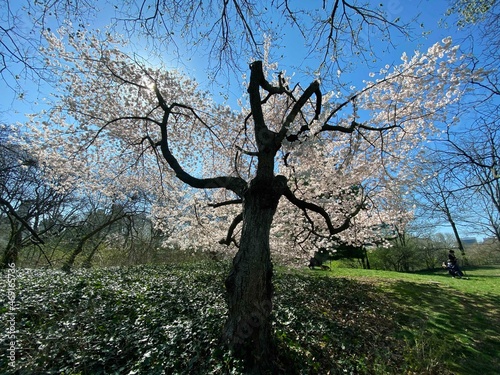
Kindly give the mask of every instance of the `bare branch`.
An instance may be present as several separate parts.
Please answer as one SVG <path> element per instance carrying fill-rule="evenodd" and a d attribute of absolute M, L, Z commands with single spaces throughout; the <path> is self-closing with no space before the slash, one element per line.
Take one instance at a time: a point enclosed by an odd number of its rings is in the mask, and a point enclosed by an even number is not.
<path fill-rule="evenodd" d="M 246 181 L 239 177 L 225 176 L 210 178 L 196 178 L 184 170 L 172 153 L 169 147 L 168 140 L 168 134 L 167 129 L 169 118 L 173 108 L 181 106 L 180 105 L 175 103 L 169 106 L 166 103 L 157 86 L 154 87 L 155 91 L 160 107 L 164 110 L 164 115 L 160 125 L 161 133 L 161 138 L 160 145 L 163 156 L 169 165 L 174 171 L 177 177 L 182 181 L 192 187 L 201 189 L 224 188 L 232 191 L 239 196 L 242 196 L 247 186 Z M 190 108 L 186 106 L 182 106 L 184 108 Z"/>
<path fill-rule="evenodd" d="M 242 153 L 249 156 L 259 156 L 259 153 L 254 151 L 249 151 L 245 150 L 239 146 L 236 146 L 234 147 Z"/>
<path fill-rule="evenodd" d="M 235 229 L 239 223 L 243 221 L 243 213 L 239 213 L 233 220 L 228 230 L 228 232 L 226 238 L 219 241 L 220 244 L 224 244 L 228 246 L 229 246 L 232 241 L 237 247 L 239 247 L 236 241 L 233 237 L 233 234 Z"/>
<path fill-rule="evenodd" d="M 6 200 L 0 197 L 0 204 L 6 207 L 6 208 L 10 215 L 11 215 L 25 227 L 33 236 L 40 244 L 44 244 L 44 242 L 39 236 L 37 232 L 33 229 L 29 223 L 20 216 L 17 213 L 14 207 Z"/>
<path fill-rule="evenodd" d="M 240 204 L 243 202 L 242 199 L 234 199 L 236 200 L 232 200 L 216 203 L 211 203 L 207 205 L 210 207 L 217 208 L 219 207 L 236 204 Z"/>

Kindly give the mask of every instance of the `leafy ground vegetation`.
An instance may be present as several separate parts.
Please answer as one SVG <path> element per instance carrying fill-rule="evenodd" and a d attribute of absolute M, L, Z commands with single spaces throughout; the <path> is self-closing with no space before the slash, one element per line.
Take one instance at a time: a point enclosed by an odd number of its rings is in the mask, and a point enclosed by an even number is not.
<path fill-rule="evenodd" d="M 423 274 L 406 274 L 368 270 L 334 269 L 330 272 L 302 270 L 277 269 L 275 281 L 274 327 L 279 366 L 284 374 L 494 374 L 500 366 L 500 287 L 500 267 L 468 269 L 469 280 L 452 279 L 442 271 Z M 219 263 L 191 263 L 191 264 L 81 270 L 68 274 L 52 270 L 18 269 L 16 276 L 17 374 L 239 374 L 239 366 L 218 340 L 227 313 L 223 281 L 229 266 Z M 7 355 L 0 355 L 0 374 L 16 373 L 10 369 Z M 2 292 L 1 311 L 3 324 L 8 313 L 6 296 Z M 2 329 L 2 350 L 6 350 L 6 329 Z M 2 277 L 2 289 L 7 285 Z"/>

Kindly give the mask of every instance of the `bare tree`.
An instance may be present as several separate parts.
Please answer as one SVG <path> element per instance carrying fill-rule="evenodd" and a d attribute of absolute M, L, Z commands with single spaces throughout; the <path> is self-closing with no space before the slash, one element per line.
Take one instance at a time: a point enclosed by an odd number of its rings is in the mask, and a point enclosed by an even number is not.
<path fill-rule="evenodd" d="M 71 242 L 75 245 L 68 258 L 61 269 L 66 272 L 70 272 L 74 264 L 77 257 L 84 251 L 85 247 L 88 243 L 92 242 L 91 249 L 85 260 L 86 264 L 90 265 L 93 256 L 96 252 L 98 247 L 104 242 L 106 236 L 110 234 L 113 225 L 126 218 L 132 215 L 128 210 L 126 206 L 113 204 L 109 210 L 99 202 L 98 206 L 91 209 L 85 216 L 84 221 L 80 223 L 77 228 L 78 234 L 74 232 L 71 238 Z"/>
<path fill-rule="evenodd" d="M 500 108 L 498 99 L 500 98 L 500 72 L 498 68 L 500 35 L 500 3 L 493 0 L 476 0 L 472 1 L 454 0 L 447 14 L 458 14 L 457 26 L 470 34 L 470 47 L 476 69 L 484 69 L 487 73 L 484 80 L 480 81 L 471 80 L 470 95 L 461 104 L 457 111 L 457 117 L 463 125 L 462 128 L 448 127 L 446 137 L 439 150 L 440 174 L 446 176 L 446 183 L 442 178 L 441 183 L 447 184 L 446 190 L 449 197 L 459 194 L 467 196 L 470 203 L 467 208 L 467 213 L 461 220 L 469 226 L 499 239 L 500 213 L 500 193 L 499 170 L 500 156 L 498 151 L 500 147 Z"/>
<path fill-rule="evenodd" d="M 500 156 L 500 131 L 495 118 L 492 123 L 485 122 L 486 117 L 480 117 L 476 124 L 463 135 L 448 135 L 447 142 L 448 148 L 443 152 L 450 156 L 446 165 L 450 171 L 460 171 L 460 174 L 454 174 L 457 176 L 455 190 L 466 189 L 474 200 L 474 204 L 471 205 L 471 213 L 473 212 L 475 218 L 481 218 L 470 222 L 469 224 L 479 228 L 500 240 L 500 176 L 499 172 Z"/>
<path fill-rule="evenodd" d="M 147 0 L 143 1 L 127 0 L 116 6 L 115 27 L 124 30 L 131 36 L 141 35 L 147 37 L 150 48 L 160 56 L 171 55 L 177 56 L 176 64 L 184 65 L 187 56 L 206 56 L 207 74 L 220 85 L 226 85 L 231 76 L 236 73 L 238 77 L 246 73 L 241 64 L 251 59 L 263 60 L 266 56 L 266 43 L 273 43 L 272 59 L 283 60 L 283 55 L 294 54 L 294 65 L 290 66 L 294 71 L 318 76 L 323 82 L 334 81 L 338 84 L 346 85 L 338 80 L 338 71 L 347 72 L 360 60 L 369 65 L 377 60 L 382 51 L 373 47 L 376 41 L 387 40 L 389 49 L 393 47 L 394 33 L 410 40 L 409 24 L 414 20 L 408 19 L 403 23 L 403 8 L 399 2 L 381 3 L 376 6 L 345 0 L 326 0 L 316 4 L 289 1 L 229 0 L 196 1 L 182 0 L 173 2 L 164 0 Z M 284 41 L 292 35 L 305 46 L 302 55 L 297 55 L 298 50 Z"/>
<path fill-rule="evenodd" d="M 301 39 L 306 48 L 304 55 L 296 59 L 295 71 L 302 67 L 310 75 L 314 70 L 325 81 L 337 77 L 337 70 L 345 71 L 360 59 L 368 63 L 373 62 L 379 51 L 373 48 L 373 40 L 387 40 L 390 46 L 394 31 L 409 39 L 408 24 L 400 22 L 402 8 L 397 2 L 370 7 L 346 0 L 328 0 L 315 7 L 305 3 L 293 3 L 289 1 L 272 1 L 263 3 L 257 0 L 179 0 L 175 1 L 159 0 L 135 0 L 96 2 L 85 0 L 76 2 L 64 0 L 26 2 L 20 1 L 0 0 L 1 7 L 4 11 L 0 16 L 0 73 L 5 84 L 21 99 L 27 97 L 24 82 L 51 83 L 52 77 L 46 74 L 46 65 L 39 48 L 44 45 L 43 33 L 70 24 L 74 26 L 76 32 L 87 30 L 95 20 L 102 20 L 102 14 L 110 14 L 109 19 L 102 21 L 113 25 L 115 31 L 128 34 L 132 43 L 140 43 L 140 50 L 147 46 L 151 52 L 162 58 L 168 55 L 173 57 L 174 63 L 187 66 L 187 61 L 195 56 L 205 56 L 209 75 L 213 78 L 222 75 L 221 82 L 234 72 L 241 74 L 241 61 L 264 58 L 266 41 L 271 41 L 278 51 L 291 47 L 284 44 L 283 39 L 292 33 Z M 307 61 L 314 61 L 314 65 L 309 65 Z M 145 36 L 147 44 L 142 41 Z"/>
<path fill-rule="evenodd" d="M 50 228 L 40 228 L 42 222 L 52 216 L 59 214 L 63 208 L 63 203 L 66 198 L 66 194 L 61 194 L 45 180 L 43 169 L 34 158 L 21 148 L 7 139 L 8 128 L 2 125 L 0 129 L 0 139 L 3 138 L 0 147 L 0 208 L 1 218 L 6 219 L 9 224 L 8 239 L 2 258 L 2 266 L 6 267 L 9 263 L 17 263 L 19 253 L 23 247 L 32 244 L 44 244 L 44 236 Z"/>
<path fill-rule="evenodd" d="M 442 159 L 435 159 L 436 155 L 435 153 L 434 160 L 427 163 L 428 168 L 423 174 L 428 176 L 417 190 L 418 202 L 420 213 L 425 215 L 425 221 L 434 223 L 435 227 L 446 223 L 451 227 L 455 240 L 460 251 L 464 256 L 465 250 L 461 238 L 462 237 L 459 230 L 459 223 L 463 223 L 464 219 L 467 215 L 464 196 L 464 190 L 457 185 L 456 174 L 451 173 L 448 169 L 449 164 L 444 164 Z"/>

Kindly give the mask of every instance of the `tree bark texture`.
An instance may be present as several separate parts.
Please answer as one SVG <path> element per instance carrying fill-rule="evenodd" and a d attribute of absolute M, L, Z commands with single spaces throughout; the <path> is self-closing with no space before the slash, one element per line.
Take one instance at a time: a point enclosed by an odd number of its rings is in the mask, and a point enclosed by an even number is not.
<path fill-rule="evenodd" d="M 270 253 L 269 237 L 273 218 L 283 189 L 282 181 L 279 176 L 272 179 L 270 184 L 257 179 L 253 180 L 243 199 L 243 222 L 240 247 L 233 261 L 233 267 L 226 281 L 229 313 L 224 332 L 224 338 L 236 356 L 244 361 L 247 374 L 264 374 L 272 371 L 274 353 L 271 326 L 271 320 L 273 289 L 272 280 L 273 271 Z"/>

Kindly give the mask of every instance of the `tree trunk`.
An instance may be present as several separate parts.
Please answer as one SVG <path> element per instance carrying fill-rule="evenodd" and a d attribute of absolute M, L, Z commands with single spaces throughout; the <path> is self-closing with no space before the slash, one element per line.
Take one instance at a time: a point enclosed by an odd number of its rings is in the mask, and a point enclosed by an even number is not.
<path fill-rule="evenodd" d="M 461 240 L 458 230 L 454 221 L 451 217 L 452 216 L 448 214 L 448 220 L 452 228 L 455 238 L 457 242 L 458 248 L 461 253 L 461 254 L 465 259 L 465 249 Z"/>
<path fill-rule="evenodd" d="M 70 256 L 67 260 L 63 265 L 61 269 L 63 271 L 67 273 L 70 273 L 75 261 L 77 256 L 83 251 L 84 246 L 86 242 L 86 239 L 81 239 L 83 240 L 80 240 L 77 246 L 73 251 Z"/>
<path fill-rule="evenodd" d="M 224 331 L 224 339 L 229 345 L 236 357 L 244 361 L 247 374 L 264 374 L 272 372 L 274 355 L 273 342 L 271 332 L 271 317 L 273 292 L 272 279 L 273 272 L 270 254 L 269 236 L 272 222 L 281 194 L 277 179 L 273 179 L 273 185 L 253 181 L 243 200 L 243 222 L 240 247 L 233 261 L 233 267 L 226 281 L 226 286 L 228 293 L 228 305 L 229 309 L 228 318 Z"/>
<path fill-rule="evenodd" d="M 5 269 L 9 267 L 10 264 L 17 264 L 19 252 L 22 247 L 23 233 L 23 229 L 22 225 L 18 225 L 17 223 L 12 226 L 12 234 L 10 239 L 6 247 L 3 257 L 2 261 L 1 268 Z"/>
<path fill-rule="evenodd" d="M 114 218 L 110 218 L 105 222 L 100 225 L 94 229 L 89 233 L 80 238 L 79 242 L 78 242 L 77 246 L 71 254 L 67 261 L 63 264 L 62 270 L 68 273 L 70 272 L 73 266 L 77 256 L 83 251 L 86 242 L 103 230 L 110 227 L 111 225 L 127 216 L 128 215 L 124 213 L 122 213 Z M 103 242 L 103 238 L 99 241 L 99 242 Z"/>
<path fill-rule="evenodd" d="M 370 269 L 370 265 L 369 261 L 368 254 L 367 250 L 365 246 L 362 247 L 363 257 L 363 268 L 366 269 Z"/>
<path fill-rule="evenodd" d="M 91 268 L 92 266 L 92 260 L 97 251 L 102 243 L 104 239 L 103 237 L 97 244 L 95 244 L 85 260 L 82 264 L 82 268 Z"/>

